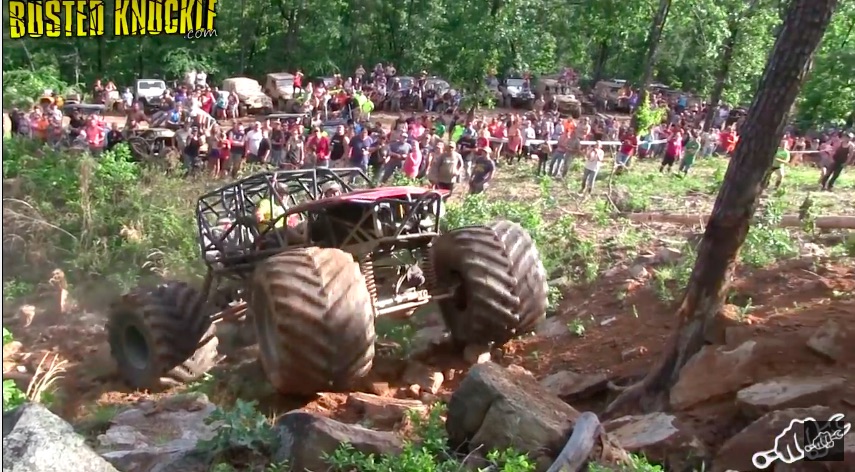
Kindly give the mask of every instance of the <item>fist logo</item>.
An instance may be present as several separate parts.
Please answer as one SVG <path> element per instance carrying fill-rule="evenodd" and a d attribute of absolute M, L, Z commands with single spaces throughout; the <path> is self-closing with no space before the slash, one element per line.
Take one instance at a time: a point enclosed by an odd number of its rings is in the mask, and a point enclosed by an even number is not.
<path fill-rule="evenodd" d="M 774 445 L 772 449 L 755 453 L 752 459 L 753 465 L 759 469 L 765 469 L 772 465 L 776 460 L 789 464 L 807 458 L 813 460 L 819 459 L 825 456 L 837 441 L 841 440 L 850 430 L 851 424 L 844 421 L 844 414 L 835 414 L 821 427 L 814 418 L 796 419 L 791 420 L 790 424 L 775 438 Z M 812 423 L 816 425 L 813 437 L 807 437 L 803 434 L 805 430 L 804 423 Z"/>

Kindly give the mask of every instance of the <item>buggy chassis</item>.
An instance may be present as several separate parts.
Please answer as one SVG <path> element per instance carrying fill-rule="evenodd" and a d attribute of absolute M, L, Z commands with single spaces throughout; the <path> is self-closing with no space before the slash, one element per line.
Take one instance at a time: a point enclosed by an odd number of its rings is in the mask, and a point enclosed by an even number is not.
<path fill-rule="evenodd" d="M 381 316 L 407 317 L 432 300 L 437 302 L 454 345 L 503 343 L 534 326 L 545 314 L 547 297 L 546 274 L 532 239 L 519 225 L 505 221 L 441 232 L 440 224 L 446 192 L 414 187 L 375 187 L 359 168 L 268 171 L 253 175 L 202 195 L 197 203 L 198 242 L 208 271 L 200 291 L 183 283 L 160 284 L 156 289 L 139 289 L 123 296 L 106 324 L 112 350 L 125 379 L 134 386 L 148 389 L 166 374 L 180 381 L 196 380 L 215 364 L 217 356 L 216 324 L 251 318 L 263 367 L 274 387 L 283 394 L 346 390 L 369 373 L 374 359 L 375 320 Z M 332 184 L 343 192 L 335 196 L 324 196 Z"/>
<path fill-rule="evenodd" d="M 203 286 L 203 295 L 222 286 L 226 280 L 246 282 L 260 261 L 285 250 L 315 246 L 341 249 L 353 255 L 365 277 L 375 307 L 375 317 L 400 312 L 412 313 L 418 307 L 432 301 L 451 297 L 451 292 L 432 294 L 431 268 L 428 253 L 430 242 L 440 234 L 440 222 L 444 193 L 411 187 L 372 189 L 369 178 L 359 169 L 332 169 L 284 170 L 257 174 L 216 190 L 201 197 L 196 210 L 200 244 L 209 271 Z M 398 275 L 412 273 L 412 267 L 418 267 L 427 279 L 422 290 L 401 292 L 401 287 L 405 285 L 399 277 L 395 284 L 395 290 L 382 297 L 384 291 L 378 289 L 377 271 L 389 276 L 389 270 L 402 267 L 411 270 Z M 274 195 L 276 185 L 288 185 L 288 201 L 272 203 L 281 207 L 281 213 L 260 230 L 252 217 L 260 199 Z M 277 227 L 296 214 L 304 224 L 305 231 L 297 241 Z M 239 317 L 244 313 L 246 304 L 242 302 L 213 317 L 218 320 Z M 323 199 L 318 190 L 333 182 L 345 190 L 341 196 Z M 227 219 L 235 221 L 224 231 L 217 231 L 216 223 Z M 348 182 L 350 176 L 355 176 L 367 187 L 359 190 Z"/>

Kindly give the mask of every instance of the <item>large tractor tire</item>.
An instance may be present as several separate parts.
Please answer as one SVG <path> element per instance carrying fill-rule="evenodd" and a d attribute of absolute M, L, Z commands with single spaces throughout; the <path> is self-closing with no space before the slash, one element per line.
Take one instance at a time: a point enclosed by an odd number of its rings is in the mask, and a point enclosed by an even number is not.
<path fill-rule="evenodd" d="M 488 344 L 501 345 L 516 336 L 525 333 L 545 317 L 548 294 L 546 272 L 532 238 L 520 225 L 507 221 L 499 221 L 487 226 L 476 226 L 457 229 L 441 235 L 433 245 L 431 254 L 433 269 L 440 289 L 457 287 L 453 297 L 438 301 L 441 313 L 454 341 L 459 345 L 475 344 L 484 345 Z"/>
<path fill-rule="evenodd" d="M 106 326 L 111 353 L 118 366 L 119 375 L 133 388 L 153 390 L 163 386 L 163 378 L 179 382 L 191 382 L 199 379 L 214 366 L 218 357 L 218 340 L 210 316 L 213 311 L 205 302 L 195 310 L 200 293 L 196 289 L 182 282 L 170 282 L 151 288 L 139 288 L 123 296 L 111 309 Z"/>
<path fill-rule="evenodd" d="M 337 249 L 325 249 L 313 247 L 286 251 L 265 260 L 256 268 L 250 285 L 249 304 L 255 324 L 262 364 L 271 384 L 282 394 L 309 395 L 320 392 L 346 391 L 371 370 L 374 356 L 375 329 L 372 300 L 365 279 L 352 255 Z"/>

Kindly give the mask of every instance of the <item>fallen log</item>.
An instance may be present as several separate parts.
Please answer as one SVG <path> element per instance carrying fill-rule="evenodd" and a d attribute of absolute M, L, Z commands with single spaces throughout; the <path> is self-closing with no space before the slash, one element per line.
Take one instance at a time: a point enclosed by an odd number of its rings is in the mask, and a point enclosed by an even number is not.
<path fill-rule="evenodd" d="M 621 213 L 620 216 L 624 217 L 634 222 L 643 223 L 668 223 L 688 226 L 705 225 L 709 219 L 709 215 L 691 214 L 657 213 Z M 814 219 L 813 223 L 816 228 L 829 229 L 855 229 L 855 216 L 819 216 Z M 798 215 L 784 215 L 779 225 L 781 227 L 799 227 L 803 224 Z"/>
<path fill-rule="evenodd" d="M 547 472 L 576 472 L 582 469 L 588 461 L 596 441 L 604 431 L 596 414 L 589 412 L 584 412 L 577 419 L 573 427 L 572 435 Z"/>

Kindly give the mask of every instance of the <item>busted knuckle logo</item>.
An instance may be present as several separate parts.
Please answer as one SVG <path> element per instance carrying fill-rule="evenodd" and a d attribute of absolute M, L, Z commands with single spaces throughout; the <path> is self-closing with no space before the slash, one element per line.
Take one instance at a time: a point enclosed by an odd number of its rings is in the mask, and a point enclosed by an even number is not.
<path fill-rule="evenodd" d="M 10 0 L 6 3 L 9 22 L 10 39 L 49 37 L 96 37 L 111 33 L 116 36 L 133 36 L 180 35 L 188 39 L 200 39 L 218 36 L 215 25 L 218 0 L 114 0 L 110 2 L 103 0 Z"/>
<path fill-rule="evenodd" d="M 842 460 L 843 442 L 852 425 L 844 420 L 844 414 L 838 413 L 833 415 L 826 421 L 819 421 L 810 417 L 802 419 L 793 419 L 789 424 L 774 440 L 774 444 L 772 449 L 755 453 L 752 458 L 753 465 L 759 469 L 766 469 L 773 465 L 775 461 L 780 461 L 786 464 L 791 464 L 801 460 L 814 461 L 827 460 L 831 461 Z"/>

